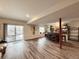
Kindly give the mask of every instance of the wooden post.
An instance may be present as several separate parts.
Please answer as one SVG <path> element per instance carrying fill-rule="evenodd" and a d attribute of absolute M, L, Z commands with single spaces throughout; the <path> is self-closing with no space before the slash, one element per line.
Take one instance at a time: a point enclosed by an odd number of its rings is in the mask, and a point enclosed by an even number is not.
<path fill-rule="evenodd" d="M 63 19 L 59 18 L 59 42 L 61 50 L 62 48 L 62 42 L 63 44 L 62 39 L 63 39 L 62 36 L 62 20 Z"/>
<path fill-rule="evenodd" d="M 79 26 L 78 28 L 78 43 L 79 41 Z"/>

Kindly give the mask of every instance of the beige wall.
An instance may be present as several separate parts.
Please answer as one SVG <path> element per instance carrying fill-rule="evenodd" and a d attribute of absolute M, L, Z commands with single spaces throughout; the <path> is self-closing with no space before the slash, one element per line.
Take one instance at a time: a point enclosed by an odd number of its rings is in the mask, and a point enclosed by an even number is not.
<path fill-rule="evenodd" d="M 33 34 L 33 30 L 31 25 L 29 25 L 25 24 L 24 27 L 24 32 L 25 40 L 30 36 L 34 35 Z"/>

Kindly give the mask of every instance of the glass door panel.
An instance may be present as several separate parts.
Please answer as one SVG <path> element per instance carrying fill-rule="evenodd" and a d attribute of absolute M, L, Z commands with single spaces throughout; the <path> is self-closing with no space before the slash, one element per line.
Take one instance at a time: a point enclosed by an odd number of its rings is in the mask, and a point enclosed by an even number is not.
<path fill-rule="evenodd" d="M 15 38 L 16 35 L 15 30 L 15 25 L 7 25 L 7 37 L 6 38 L 7 42 L 14 41 L 15 41 L 16 36 Z"/>
<path fill-rule="evenodd" d="M 23 34 L 23 26 L 16 26 L 16 40 L 23 40 L 24 39 Z"/>

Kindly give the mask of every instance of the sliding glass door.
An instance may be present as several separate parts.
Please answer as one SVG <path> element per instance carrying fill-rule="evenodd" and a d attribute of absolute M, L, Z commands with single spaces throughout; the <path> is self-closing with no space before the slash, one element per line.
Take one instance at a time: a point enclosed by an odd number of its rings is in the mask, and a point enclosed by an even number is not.
<path fill-rule="evenodd" d="M 6 39 L 7 42 L 10 42 L 18 40 L 23 40 L 24 39 L 23 34 L 23 26 L 13 25 L 7 25 L 7 28 Z"/>
<path fill-rule="evenodd" d="M 16 26 L 16 40 L 20 40 L 24 39 L 23 34 L 23 26 Z"/>

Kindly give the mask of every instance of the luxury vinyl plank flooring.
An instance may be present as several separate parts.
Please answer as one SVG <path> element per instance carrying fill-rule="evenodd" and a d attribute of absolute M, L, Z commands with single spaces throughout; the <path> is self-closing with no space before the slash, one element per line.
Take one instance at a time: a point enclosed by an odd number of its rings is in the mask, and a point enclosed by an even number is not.
<path fill-rule="evenodd" d="M 5 55 L 4 55 L 3 59 L 79 59 L 79 42 L 74 42 L 72 41 L 73 42 L 69 41 L 68 45 L 67 42 L 63 47 L 63 49 L 61 49 L 59 48 L 59 44 L 55 43 L 54 43 L 50 41 L 45 38 L 39 38 L 41 39 L 26 41 L 21 41 L 10 43 L 8 43 L 8 44 Z"/>

